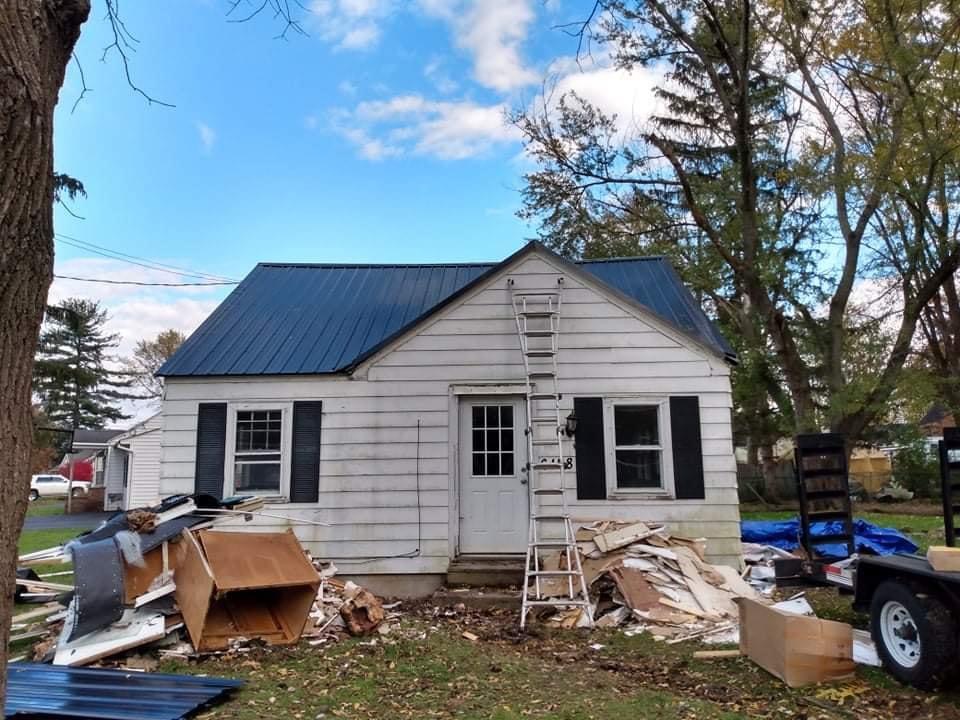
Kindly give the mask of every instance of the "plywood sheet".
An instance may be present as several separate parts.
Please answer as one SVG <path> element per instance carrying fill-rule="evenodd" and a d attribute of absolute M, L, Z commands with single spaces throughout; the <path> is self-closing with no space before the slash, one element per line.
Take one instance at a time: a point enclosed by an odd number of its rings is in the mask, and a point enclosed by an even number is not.
<path fill-rule="evenodd" d="M 319 575 L 307 558 L 299 542 L 291 531 L 283 533 L 265 533 L 229 532 L 206 530 L 199 533 L 201 543 L 219 592 L 268 587 L 287 587 L 307 584 L 319 586 Z"/>

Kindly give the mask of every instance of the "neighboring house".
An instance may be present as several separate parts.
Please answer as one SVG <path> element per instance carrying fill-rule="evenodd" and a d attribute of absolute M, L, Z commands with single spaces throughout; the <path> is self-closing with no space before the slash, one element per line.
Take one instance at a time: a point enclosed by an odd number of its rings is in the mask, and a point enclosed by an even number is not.
<path fill-rule="evenodd" d="M 731 429 L 731 349 L 665 260 L 653 257 L 571 263 L 533 242 L 499 264 L 394 265 L 259 264 L 157 373 L 165 378 L 160 493 L 260 493 L 281 505 L 271 512 L 329 523 L 329 527 L 298 525 L 293 529 L 315 557 L 333 559 L 344 574 L 361 575 L 379 588 L 414 573 L 420 591 L 443 581 L 453 562 L 478 556 L 522 554 L 526 550 L 528 515 L 523 367 L 508 281 L 527 291 L 563 288 L 559 366 L 564 417 L 575 410 L 578 426 L 565 451 L 575 460 L 565 488 L 576 521 L 614 518 L 667 523 L 674 532 L 707 539 L 711 561 L 740 564 L 739 513 Z M 263 517 L 243 528 L 276 528 L 284 523 Z M 630 433 L 644 438 L 642 445 L 623 443 Z"/>
<path fill-rule="evenodd" d="M 123 510 L 154 505 L 159 502 L 161 436 L 162 416 L 158 413 L 112 438 L 107 449 L 104 474 L 105 480 L 104 510 Z"/>
<path fill-rule="evenodd" d="M 94 487 L 102 487 L 104 483 L 104 462 L 109 441 L 124 431 L 117 429 L 95 430 L 78 429 L 73 432 L 72 451 L 64 456 L 55 471 L 65 477 L 71 477 L 76 480 L 90 481 Z"/>
<path fill-rule="evenodd" d="M 942 439 L 943 435 L 943 428 L 949 428 L 956 427 L 955 419 L 952 413 L 944 406 L 939 404 L 934 404 L 919 422 L 920 429 L 923 435 L 938 440 Z"/>

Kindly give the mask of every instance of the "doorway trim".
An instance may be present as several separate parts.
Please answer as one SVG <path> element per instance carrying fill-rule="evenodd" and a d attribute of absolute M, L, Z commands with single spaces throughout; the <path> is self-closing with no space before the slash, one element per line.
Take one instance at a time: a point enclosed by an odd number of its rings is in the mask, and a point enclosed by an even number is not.
<path fill-rule="evenodd" d="M 501 382 L 450 384 L 448 394 L 448 539 L 449 557 L 451 561 L 460 555 L 459 541 L 460 535 L 461 486 L 460 439 L 460 399 L 464 396 L 494 396 L 503 395 L 524 396 L 526 389 L 526 381 L 499 381 Z"/>

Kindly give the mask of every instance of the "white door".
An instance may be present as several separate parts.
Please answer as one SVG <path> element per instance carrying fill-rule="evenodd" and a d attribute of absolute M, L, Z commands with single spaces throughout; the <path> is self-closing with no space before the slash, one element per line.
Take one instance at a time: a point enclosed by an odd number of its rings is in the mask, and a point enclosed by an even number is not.
<path fill-rule="evenodd" d="M 463 554 L 509 554 L 525 552 L 527 543 L 528 507 L 524 405 L 522 397 L 503 396 L 490 398 L 470 397 L 460 398 L 460 534 L 459 550 Z"/>

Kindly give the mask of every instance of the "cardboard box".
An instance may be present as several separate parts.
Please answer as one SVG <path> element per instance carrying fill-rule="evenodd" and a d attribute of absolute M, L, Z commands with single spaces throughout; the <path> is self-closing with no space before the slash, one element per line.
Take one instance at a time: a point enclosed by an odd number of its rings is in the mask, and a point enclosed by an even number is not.
<path fill-rule="evenodd" d="M 182 540 L 176 544 L 177 557 L 175 577 L 176 587 L 175 595 L 194 647 L 201 652 L 228 648 L 231 638 L 242 637 L 279 645 L 294 644 L 299 640 L 320 584 L 320 576 L 306 556 L 299 542 L 291 530 L 281 533 L 252 533 L 203 530 L 196 534 L 184 531 Z"/>
<path fill-rule="evenodd" d="M 927 552 L 927 559 L 933 569 L 939 572 L 960 572 L 960 548 L 955 548 L 944 546 L 930 546 Z"/>
<path fill-rule="evenodd" d="M 775 609 L 753 600 L 741 599 L 739 603 L 741 653 L 793 688 L 809 684 L 846 677 L 854 672 L 852 627 L 847 624 L 794 614 Z"/>

